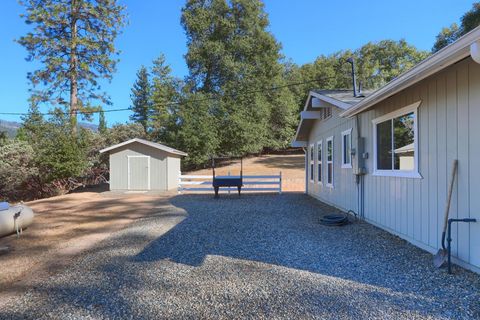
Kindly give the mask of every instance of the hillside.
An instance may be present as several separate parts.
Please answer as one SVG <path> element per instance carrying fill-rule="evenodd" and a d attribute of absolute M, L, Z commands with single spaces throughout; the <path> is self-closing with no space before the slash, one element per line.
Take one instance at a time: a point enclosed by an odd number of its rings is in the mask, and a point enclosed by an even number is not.
<path fill-rule="evenodd" d="M 0 132 L 4 132 L 3 131 L 7 132 L 8 136 L 11 137 L 15 137 L 16 135 L 17 130 L 20 128 L 21 124 L 20 122 L 13 121 L 9 121 L 0 119 Z M 84 128 L 89 129 L 93 131 L 96 131 L 98 127 L 97 125 L 92 123 L 80 122 L 79 125 Z"/>

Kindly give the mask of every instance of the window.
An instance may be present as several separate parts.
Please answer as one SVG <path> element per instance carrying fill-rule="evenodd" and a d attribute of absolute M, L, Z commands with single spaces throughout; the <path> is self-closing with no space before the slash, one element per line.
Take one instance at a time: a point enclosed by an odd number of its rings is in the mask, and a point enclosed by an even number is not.
<path fill-rule="evenodd" d="M 310 160 L 310 179 L 313 183 L 314 179 L 314 146 L 312 143 L 310 146 L 309 158 Z"/>
<path fill-rule="evenodd" d="M 326 185 L 330 187 L 333 187 L 334 168 L 333 165 L 334 153 L 333 136 L 326 139 L 327 147 L 326 145 L 327 167 L 327 178 Z"/>
<path fill-rule="evenodd" d="M 351 137 L 352 129 L 348 129 L 348 130 L 342 132 L 342 168 L 352 168 L 351 142 L 352 140 Z"/>
<path fill-rule="evenodd" d="M 320 184 L 322 184 L 322 152 L 323 150 L 322 145 L 322 141 L 318 141 L 320 142 L 317 142 L 317 182 Z"/>
<path fill-rule="evenodd" d="M 373 120 L 373 124 L 374 130 L 373 134 L 374 140 L 374 175 L 393 176 L 417 178 L 422 178 L 418 172 L 418 146 L 417 123 L 417 110 L 421 102 L 420 101 L 406 107 Z"/>

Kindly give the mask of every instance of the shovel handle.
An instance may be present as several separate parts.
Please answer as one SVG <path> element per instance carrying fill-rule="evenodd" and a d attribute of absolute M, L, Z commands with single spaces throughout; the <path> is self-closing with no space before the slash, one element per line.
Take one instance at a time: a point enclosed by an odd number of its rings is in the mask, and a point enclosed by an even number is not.
<path fill-rule="evenodd" d="M 442 245 L 444 248 L 444 235 L 446 231 L 447 227 L 449 211 L 450 207 L 451 200 L 455 178 L 456 173 L 458 164 L 458 160 L 454 160 L 453 162 L 451 174 L 447 200 L 446 201 L 444 219 L 443 231 L 442 236 Z"/>

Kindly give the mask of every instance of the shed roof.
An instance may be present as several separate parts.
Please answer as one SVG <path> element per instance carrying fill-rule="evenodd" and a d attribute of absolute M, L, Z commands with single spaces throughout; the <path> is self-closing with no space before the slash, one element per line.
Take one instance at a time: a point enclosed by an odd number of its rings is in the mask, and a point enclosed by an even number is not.
<path fill-rule="evenodd" d="M 169 153 L 182 156 L 187 156 L 187 153 L 177 150 L 161 144 L 142 139 L 138 138 L 135 138 L 100 150 L 100 153 L 103 153 L 108 152 L 126 145 L 137 142 L 166 152 Z"/>

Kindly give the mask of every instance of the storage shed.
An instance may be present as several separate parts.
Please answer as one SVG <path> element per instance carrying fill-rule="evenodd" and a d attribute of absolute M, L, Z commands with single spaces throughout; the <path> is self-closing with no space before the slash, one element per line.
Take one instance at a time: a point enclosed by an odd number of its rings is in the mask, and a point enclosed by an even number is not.
<path fill-rule="evenodd" d="M 115 191 L 122 191 L 135 190 L 142 191 L 147 190 L 164 191 L 178 188 L 178 182 L 180 171 L 181 158 L 188 154 L 161 144 L 141 139 L 135 138 L 107 148 L 100 150 L 100 153 L 109 153 L 110 177 L 110 190 Z"/>

